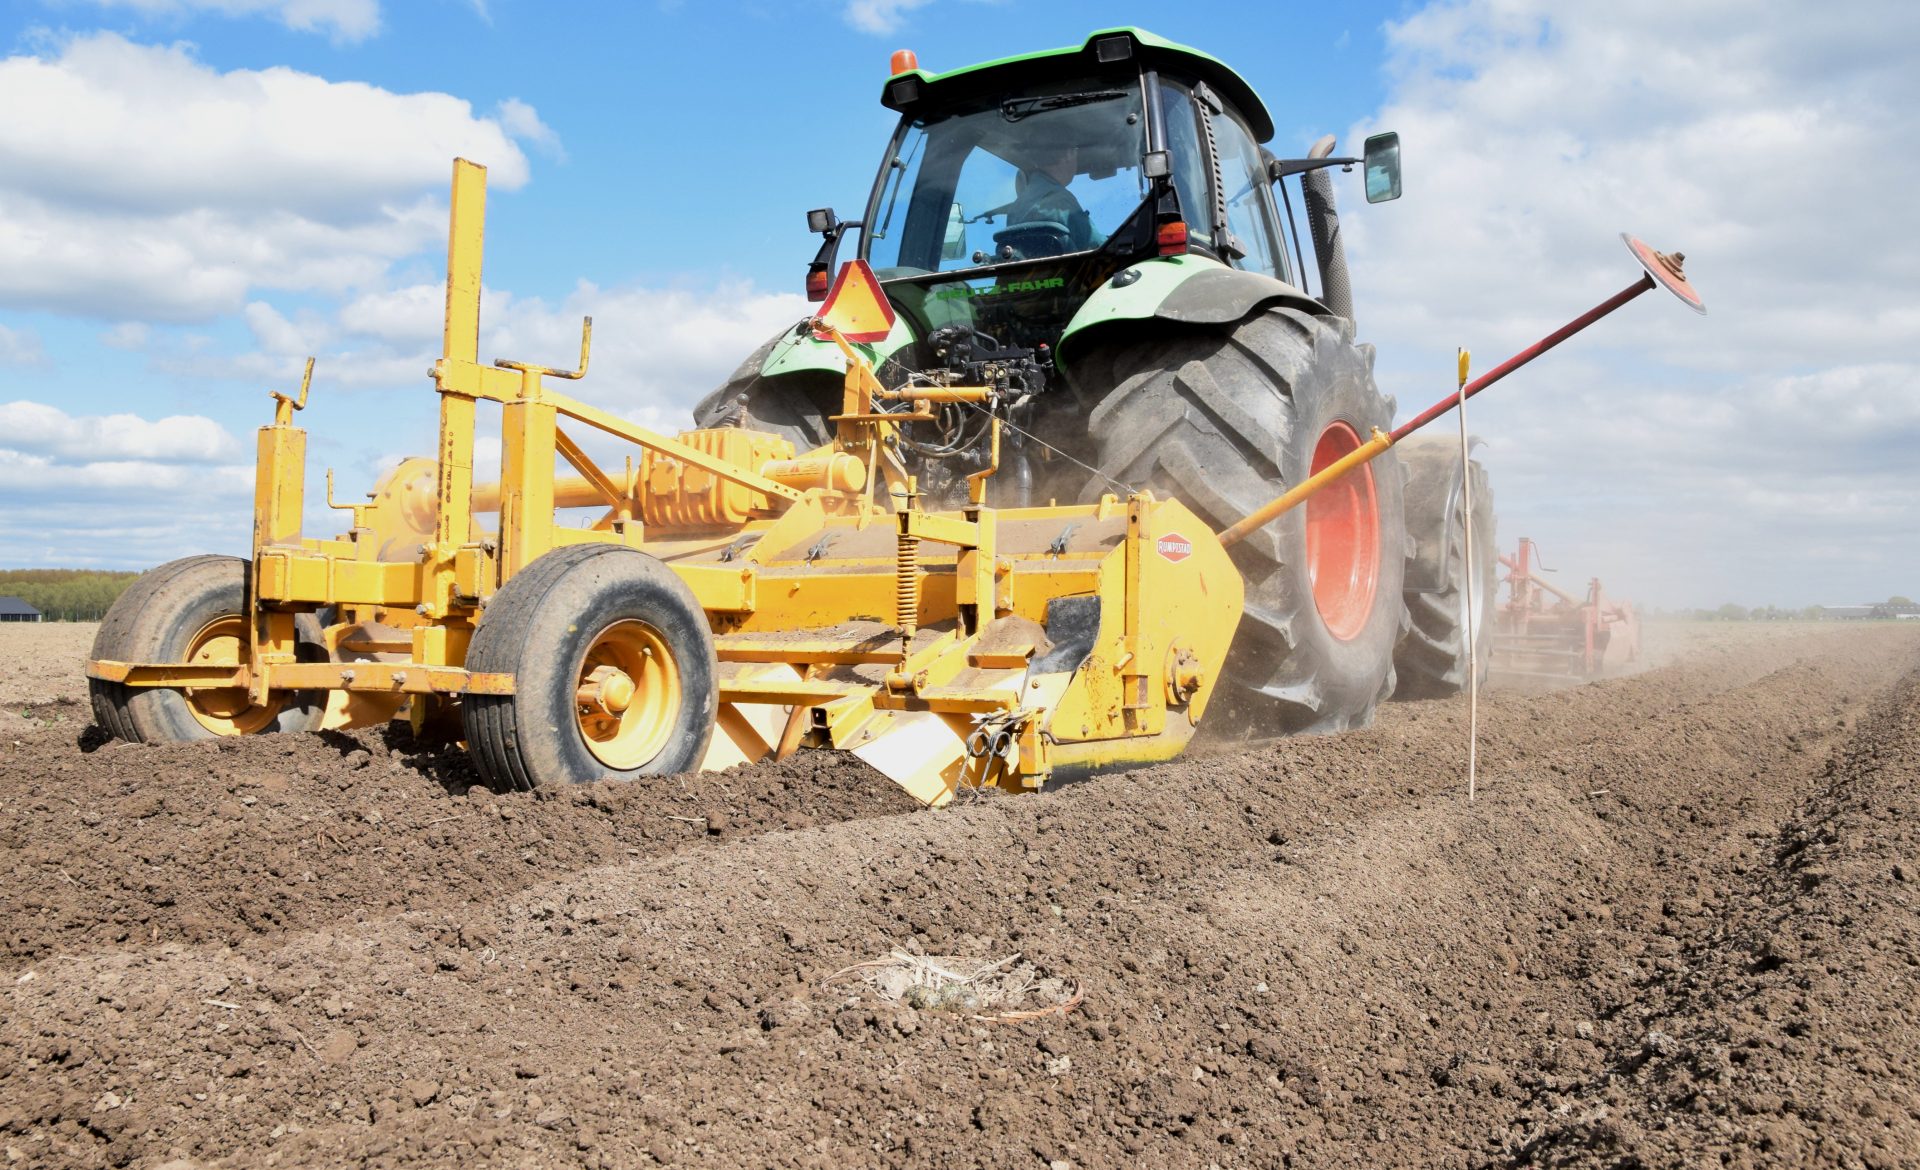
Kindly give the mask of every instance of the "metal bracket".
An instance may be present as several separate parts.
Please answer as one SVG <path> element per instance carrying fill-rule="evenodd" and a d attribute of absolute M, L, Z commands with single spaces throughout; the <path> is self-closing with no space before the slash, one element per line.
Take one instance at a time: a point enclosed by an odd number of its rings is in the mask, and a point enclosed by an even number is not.
<path fill-rule="evenodd" d="M 584 316 L 583 321 L 579 366 L 576 370 L 566 371 L 544 366 L 496 358 L 494 365 L 499 368 L 513 370 L 528 374 L 556 377 L 565 380 L 580 380 L 588 372 L 592 326 L 592 316 Z"/>
<path fill-rule="evenodd" d="M 275 425 L 283 426 L 290 425 L 292 412 L 304 409 L 308 399 L 310 387 L 315 361 L 315 357 L 309 356 L 306 361 L 300 389 L 296 397 L 290 397 L 277 391 L 270 392 L 275 404 Z"/>

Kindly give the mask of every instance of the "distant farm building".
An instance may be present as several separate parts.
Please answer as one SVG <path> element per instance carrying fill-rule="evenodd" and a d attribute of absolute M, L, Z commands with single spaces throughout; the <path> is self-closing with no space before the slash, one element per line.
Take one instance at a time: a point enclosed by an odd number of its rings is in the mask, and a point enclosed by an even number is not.
<path fill-rule="evenodd" d="M 1920 607 L 1910 603 L 1882 602 L 1858 605 L 1820 606 L 1821 616 L 1828 620 L 1920 620 Z"/>
<path fill-rule="evenodd" d="M 40 611 L 17 597 L 9 596 L 0 596 L 0 622 L 39 622 L 44 619 Z"/>

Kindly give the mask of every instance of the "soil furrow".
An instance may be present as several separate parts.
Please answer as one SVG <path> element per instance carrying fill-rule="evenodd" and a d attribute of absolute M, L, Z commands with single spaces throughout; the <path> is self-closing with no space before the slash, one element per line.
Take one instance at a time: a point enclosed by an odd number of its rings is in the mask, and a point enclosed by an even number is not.
<path fill-rule="evenodd" d="M 1647 675 L 1554 694 L 1488 698 L 1482 798 L 1469 807 L 1460 792 L 1458 704 L 1395 707 L 1370 731 L 1198 758 L 1029 798 L 989 799 L 947 811 L 741 833 L 591 862 L 565 834 L 565 818 L 605 816 L 590 805 L 525 802 L 554 841 L 518 881 L 467 877 L 464 898 L 356 918 L 343 902 L 240 943 L 98 939 L 17 965 L 0 1030 L 0 1132 L 27 1164 L 115 1164 L 180 1157 L 237 1165 L 462 1160 L 499 1165 L 1295 1165 L 1501 1165 L 1519 1156 L 1610 1158 L 1579 1109 L 1669 1119 L 1672 1076 L 1622 1062 L 1688 995 L 1754 888 L 1782 898 L 1780 827 L 1878 842 L 1880 795 L 1851 813 L 1815 814 L 1832 749 L 1868 736 L 1860 721 L 1915 666 L 1920 639 L 1873 630 L 1832 629 L 1714 643 Z M 1017 1025 L 893 1001 L 835 971 L 898 950 L 988 959 L 1014 953 L 1086 993 L 1078 1011 Z M 1867 1054 L 1889 1066 L 1916 1045 L 1897 1039 Z M 1814 978 L 1818 963 L 1767 970 Z"/>
<path fill-rule="evenodd" d="M 1826 759 L 1823 779 L 1775 832 L 1761 837 L 1758 863 L 1736 871 L 1741 880 L 1720 906 L 1686 924 L 1678 958 L 1620 1006 L 1619 1038 L 1600 1077 L 1534 1103 L 1531 1129 L 1516 1151 L 1513 1165 L 1625 1167 L 1705 1162 L 1736 1167 L 1807 1164 L 1878 1167 L 1910 1166 L 1920 1148 L 1920 1098 L 1909 1076 L 1920 1053 L 1920 897 L 1920 868 L 1920 676 L 1908 675 Z"/>

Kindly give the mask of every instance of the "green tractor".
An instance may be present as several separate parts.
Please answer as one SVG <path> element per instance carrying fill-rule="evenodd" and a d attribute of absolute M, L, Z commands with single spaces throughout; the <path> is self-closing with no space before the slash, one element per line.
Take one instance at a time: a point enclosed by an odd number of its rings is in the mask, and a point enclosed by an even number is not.
<path fill-rule="evenodd" d="M 908 429 L 902 453 L 931 505 L 959 504 L 969 475 L 990 461 L 991 415 L 1007 424 L 990 504 L 1008 509 L 1141 488 L 1176 497 L 1221 529 L 1391 424 L 1395 403 L 1375 388 L 1372 346 L 1358 344 L 1329 168 L 1361 165 L 1369 203 L 1400 196 L 1398 136 L 1375 135 L 1360 159 L 1334 157 L 1329 136 L 1300 158 L 1277 158 L 1265 148 L 1273 122 L 1252 87 L 1218 59 L 1135 28 L 1096 31 L 1082 44 L 935 74 L 899 52 L 881 101 L 901 115 L 860 220 L 842 221 L 828 208 L 808 213 L 823 243 L 806 276 L 810 299 L 824 300 L 847 232 L 896 313 L 891 330 L 865 350 L 887 386 L 990 385 L 989 404 L 953 403 Z M 1366 724 L 1384 697 L 1450 695 L 1465 686 L 1463 523 L 1458 446 L 1442 438 L 1404 444 L 1233 548 L 1247 584 L 1246 610 L 1210 721 L 1251 734 L 1339 730 Z M 828 443 L 842 390 L 844 356 L 801 322 L 766 342 L 695 409 L 699 426 L 748 425 L 785 434 L 803 451 Z M 1493 600 L 1491 500 L 1475 464 L 1475 532 L 1482 601 Z M 1308 226 L 1318 294 L 1311 294 L 1289 178 Z"/>

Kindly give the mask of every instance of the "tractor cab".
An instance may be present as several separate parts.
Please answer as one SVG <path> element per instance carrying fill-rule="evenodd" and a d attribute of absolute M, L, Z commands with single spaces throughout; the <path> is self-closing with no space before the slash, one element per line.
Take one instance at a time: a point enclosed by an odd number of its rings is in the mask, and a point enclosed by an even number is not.
<path fill-rule="evenodd" d="M 1095 33 L 1081 46 L 1021 56 L 940 74 L 920 70 L 910 54 L 898 54 L 882 102 L 903 115 L 875 180 L 861 228 L 859 251 L 923 337 L 947 327 L 980 331 L 1002 347 L 1051 348 L 1095 288 L 1141 259 L 1192 253 L 1294 284 L 1259 141 L 1271 134 L 1271 122 L 1259 99 L 1239 76 L 1211 57 L 1134 29 Z"/>
<path fill-rule="evenodd" d="M 894 311 L 887 333 L 860 340 L 883 386 L 976 386 L 991 391 L 983 402 L 947 403 L 902 433 L 903 455 L 929 500 L 963 500 L 968 479 L 995 459 L 989 419 L 997 419 L 1008 435 L 996 502 L 1012 505 L 1084 490 L 1066 482 L 1088 464 L 1087 414 L 1111 388 L 1114 362 L 1091 359 L 1143 334 L 1146 322 L 1171 331 L 1228 327 L 1268 307 L 1350 318 L 1344 266 L 1336 250 L 1331 188 L 1319 193 L 1306 181 L 1330 182 L 1323 170 L 1364 160 L 1331 157 L 1331 138 L 1307 158 L 1276 159 L 1259 145 L 1274 133 L 1265 105 L 1241 75 L 1207 54 L 1134 28 L 1097 31 L 1078 44 L 940 72 L 924 69 L 909 51 L 896 53 L 880 99 L 900 116 L 859 219 L 843 221 L 826 207 L 808 213 L 809 228 L 824 238 L 805 276 L 810 300 L 828 300 L 848 234 Z M 844 358 L 802 321 L 770 340 L 695 408 L 699 425 L 770 428 L 806 451 L 827 443 L 840 403 Z M 1289 175 L 1299 177 L 1321 294 L 1310 291 L 1292 202 L 1279 198 Z M 1366 157 L 1368 199 L 1398 195 L 1398 153 L 1375 153 Z"/>

